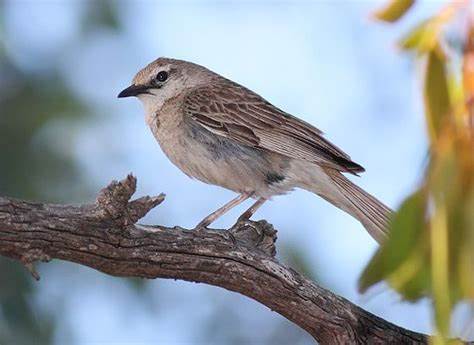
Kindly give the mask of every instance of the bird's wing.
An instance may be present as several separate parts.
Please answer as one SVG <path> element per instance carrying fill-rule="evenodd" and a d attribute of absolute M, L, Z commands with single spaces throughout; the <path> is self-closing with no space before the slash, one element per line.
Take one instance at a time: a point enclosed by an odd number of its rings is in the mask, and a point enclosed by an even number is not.
<path fill-rule="evenodd" d="M 246 145 L 281 154 L 288 157 L 305 160 L 344 172 L 356 173 L 365 171 L 361 166 L 351 161 L 348 155 L 324 138 L 321 131 L 309 124 L 277 108 L 255 93 L 239 85 L 226 80 L 225 82 L 215 84 L 195 89 L 186 96 L 183 110 L 185 114 L 204 127 L 215 134 L 230 138 Z"/>

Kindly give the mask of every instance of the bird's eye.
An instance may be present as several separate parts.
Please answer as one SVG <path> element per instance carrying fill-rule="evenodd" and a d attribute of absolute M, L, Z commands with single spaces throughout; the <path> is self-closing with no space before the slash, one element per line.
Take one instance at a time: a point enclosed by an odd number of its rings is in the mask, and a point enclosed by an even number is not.
<path fill-rule="evenodd" d="M 157 74 L 156 78 L 159 82 L 163 82 L 167 80 L 168 76 L 168 73 L 165 71 L 161 71 Z"/>

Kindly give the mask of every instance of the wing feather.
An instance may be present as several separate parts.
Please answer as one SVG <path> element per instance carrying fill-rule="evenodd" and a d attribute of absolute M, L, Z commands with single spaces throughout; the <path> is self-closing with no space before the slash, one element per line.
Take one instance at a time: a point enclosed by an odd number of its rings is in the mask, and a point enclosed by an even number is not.
<path fill-rule="evenodd" d="M 309 161 L 345 172 L 356 173 L 365 171 L 362 167 L 352 161 L 349 156 L 322 136 L 323 134 L 320 130 L 305 122 L 280 110 L 253 92 L 235 83 L 225 80 L 226 81 L 208 86 L 196 88 L 186 97 L 183 107 L 184 114 L 214 133 L 237 141 L 243 144 L 278 153 L 290 157 Z"/>

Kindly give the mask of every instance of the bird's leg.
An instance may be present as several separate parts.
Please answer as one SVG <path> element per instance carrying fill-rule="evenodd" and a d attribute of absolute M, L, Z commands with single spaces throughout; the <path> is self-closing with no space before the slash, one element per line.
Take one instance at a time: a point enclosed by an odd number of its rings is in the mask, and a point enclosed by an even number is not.
<path fill-rule="evenodd" d="M 252 216 L 268 199 L 261 197 L 247 210 L 239 217 L 237 222 L 243 221 L 245 220 L 249 220 Z"/>
<path fill-rule="evenodd" d="M 240 204 L 252 196 L 253 192 L 244 192 L 237 197 L 233 199 L 229 202 L 209 215 L 200 222 L 195 228 L 195 229 L 200 230 L 198 229 L 203 229 L 209 225 L 221 216 L 234 207 Z"/>

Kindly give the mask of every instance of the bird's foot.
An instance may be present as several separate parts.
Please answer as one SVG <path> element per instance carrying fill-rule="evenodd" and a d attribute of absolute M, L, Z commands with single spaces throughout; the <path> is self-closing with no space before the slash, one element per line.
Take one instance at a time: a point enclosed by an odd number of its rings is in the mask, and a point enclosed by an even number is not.
<path fill-rule="evenodd" d="M 258 248 L 274 258 L 276 251 L 275 246 L 275 242 L 277 238 L 276 231 L 271 224 L 264 220 L 257 221 L 257 222 L 246 219 L 236 221 L 238 222 L 229 230 L 235 239 L 234 243 L 238 242 Z"/>
<path fill-rule="evenodd" d="M 207 227 L 211 224 L 207 218 L 203 220 L 194 228 L 195 233 L 196 232 L 201 233 L 205 232 L 209 230 Z M 223 235 L 228 237 L 230 240 L 232 244 L 232 249 L 235 249 L 237 245 L 237 241 L 232 231 L 233 228 L 228 230 L 218 231 L 224 233 Z"/>
<path fill-rule="evenodd" d="M 200 223 L 195 226 L 194 230 L 197 231 L 206 231 L 208 226 L 212 223 L 206 218 L 200 222 Z"/>
<path fill-rule="evenodd" d="M 236 222 L 236 224 L 243 222 L 249 221 L 251 217 L 253 214 L 247 211 L 245 212 L 240 216 L 239 217 Z"/>

